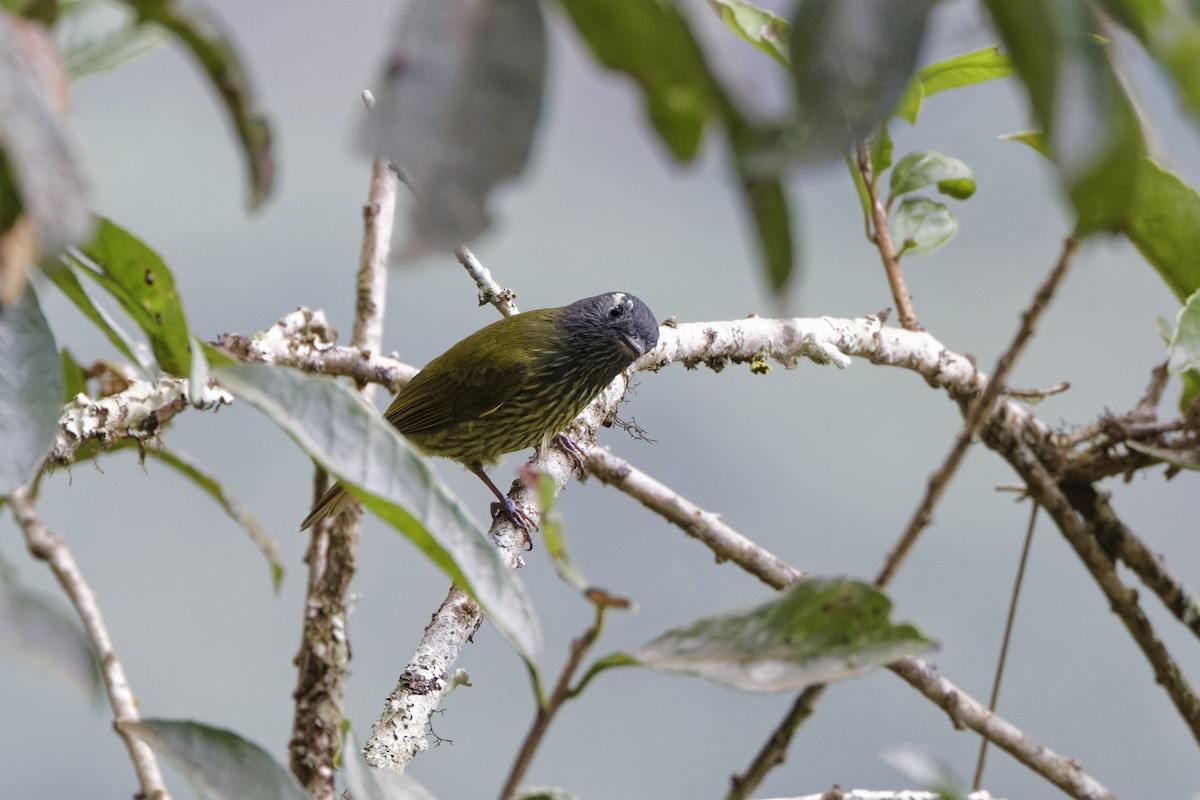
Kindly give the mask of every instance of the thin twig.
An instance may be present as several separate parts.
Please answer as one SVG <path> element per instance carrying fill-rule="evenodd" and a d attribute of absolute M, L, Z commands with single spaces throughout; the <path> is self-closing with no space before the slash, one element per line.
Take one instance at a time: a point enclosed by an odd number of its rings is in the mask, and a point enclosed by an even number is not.
<path fill-rule="evenodd" d="M 1003 676 L 1017 607 L 1032 541 L 1039 506 L 1034 501 L 1032 508 L 1011 596 L 998 660 L 994 678 L 992 692 L 988 706 L 989 711 L 994 713 L 997 705 L 1001 681 Z M 980 791 L 985 764 L 988 742 L 987 738 L 981 738 L 980 748 L 973 783 L 973 790 Z"/>
<path fill-rule="evenodd" d="M 114 720 L 114 727 L 128 750 L 140 784 L 138 797 L 150 800 L 171 800 L 155 755 L 151 746 L 128 732 L 124 726 L 140 720 L 137 704 L 121 663 L 117 656 L 95 594 L 84 578 L 68 546 L 62 537 L 44 525 L 25 489 L 18 487 L 8 498 L 15 517 L 24 534 L 28 548 L 34 556 L 47 562 L 77 611 L 95 651 L 104 681 Z"/>
<path fill-rule="evenodd" d="M 504 288 L 494 279 L 490 271 L 482 265 L 470 250 L 464 245 L 459 245 L 455 250 L 455 256 L 475 282 L 479 290 L 479 305 L 492 304 L 504 317 L 509 317 L 519 313 L 515 300 L 517 296 L 512 290 Z"/>
<path fill-rule="evenodd" d="M 335 765 L 341 742 L 345 685 L 351 653 L 347 629 L 351 581 L 355 572 L 355 554 L 363 514 L 361 506 L 355 501 L 344 512 L 314 527 L 305 559 L 309 569 L 301 646 L 294 662 L 298 670 L 293 728 L 289 749 L 291 771 L 316 800 L 331 800 L 336 796 Z M 398 179 L 386 160 L 374 160 L 368 200 L 363 210 L 364 232 L 356 283 L 356 312 L 351 346 L 367 357 L 381 349 L 388 261 Z M 375 386 L 360 379 L 358 389 L 369 400 Z M 317 488 L 327 482 L 318 477 Z"/>
<path fill-rule="evenodd" d="M 919 536 L 932 520 L 934 509 L 959 466 L 966 451 L 991 413 L 994 404 L 1003 392 L 1006 380 L 1054 295 L 1064 279 L 1079 245 L 1079 238 L 1073 234 L 1066 238 L 1060 257 L 1045 280 L 1036 292 L 1030 305 L 1022 314 L 1022 322 L 1012 342 L 998 360 L 992 375 L 981 395 L 971 403 L 963 426 L 959 431 L 942 465 L 929 479 L 923 498 L 898 542 L 889 553 L 882 568 L 875 579 L 877 585 L 886 586 L 892 579 Z"/>
<path fill-rule="evenodd" d="M 888 211 L 875 186 L 869 148 L 865 142 L 860 142 L 857 149 L 857 162 L 869 199 L 873 231 L 869 237 L 878 249 L 897 308 L 900 323 L 906 330 L 921 331 L 910 295 L 907 289 L 899 259 L 891 237 L 888 221 Z"/>
<path fill-rule="evenodd" d="M 724 800 L 744 800 L 759 786 L 771 769 L 783 763 L 791 741 L 799 727 L 815 711 L 815 705 L 829 684 L 816 684 L 806 688 L 800 693 L 785 717 L 776 727 L 752 760 L 750 765 L 744 772 L 730 776 L 730 789 Z"/>
<path fill-rule="evenodd" d="M 596 608 L 596 619 L 593 625 L 571 643 L 568 659 L 550 696 L 539 706 L 529 730 L 523 740 L 506 782 L 499 795 L 500 800 L 512 800 L 550 723 L 563 703 L 574 695 L 570 682 L 602 631 L 605 606 L 597 604 Z"/>

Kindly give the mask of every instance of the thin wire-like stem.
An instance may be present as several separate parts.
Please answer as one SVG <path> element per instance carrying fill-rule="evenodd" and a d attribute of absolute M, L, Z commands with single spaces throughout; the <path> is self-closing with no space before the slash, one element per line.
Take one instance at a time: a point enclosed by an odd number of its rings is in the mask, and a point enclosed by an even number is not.
<path fill-rule="evenodd" d="M 1035 501 L 1032 507 L 1012 592 L 1008 611 L 988 709 L 994 713 L 997 705 L 1001 682 L 1004 671 L 1013 628 L 1018 600 L 1020 595 L 1039 508 Z M 986 755 L 989 742 L 987 738 L 981 738 L 980 749 L 973 781 L 973 790 L 979 792 L 985 767 Z"/>
<path fill-rule="evenodd" d="M 114 727 L 128 751 L 140 784 L 138 797 L 150 800 L 171 800 L 152 746 L 134 736 L 126 726 L 140 720 L 136 701 L 122 664 L 117 655 L 95 593 L 85 579 L 71 551 L 62 537 L 45 526 L 25 489 L 18 487 L 8 498 L 13 513 L 24 534 L 28 548 L 35 557 L 47 562 L 79 615 L 97 657 L 114 720 Z"/>
<path fill-rule="evenodd" d="M 963 427 L 959 431 L 941 467 L 930 477 L 923 497 L 902 535 L 887 557 L 874 582 L 881 587 L 889 584 L 921 533 L 932 520 L 935 507 L 955 474 L 968 448 L 988 418 L 996 401 L 1001 395 L 1008 377 L 1054 295 L 1063 282 L 1079 246 L 1080 240 L 1074 233 L 1066 238 L 1059 258 L 1035 294 L 1030 305 L 1023 313 L 1020 327 L 1009 346 L 1000 357 L 984 390 L 970 405 Z"/>
<path fill-rule="evenodd" d="M 867 193 L 871 222 L 868 238 L 876 245 L 896 304 L 900 323 L 905 329 L 917 331 L 921 330 L 904 277 L 899 258 L 891 237 L 888 221 L 888 210 L 875 185 L 868 144 L 861 142 L 857 149 L 857 165 Z"/>

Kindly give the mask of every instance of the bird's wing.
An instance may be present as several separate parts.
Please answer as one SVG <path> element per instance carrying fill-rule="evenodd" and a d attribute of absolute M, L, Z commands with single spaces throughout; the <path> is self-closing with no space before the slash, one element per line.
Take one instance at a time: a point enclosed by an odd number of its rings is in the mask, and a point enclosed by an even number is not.
<path fill-rule="evenodd" d="M 477 367 L 472 369 L 460 370 L 441 369 L 436 371 L 422 370 L 396 397 L 385 413 L 384 417 L 403 434 L 413 434 L 439 430 L 455 424 L 471 421 L 493 412 L 514 395 L 526 377 L 526 371 L 519 368 L 501 370 L 488 367 Z"/>

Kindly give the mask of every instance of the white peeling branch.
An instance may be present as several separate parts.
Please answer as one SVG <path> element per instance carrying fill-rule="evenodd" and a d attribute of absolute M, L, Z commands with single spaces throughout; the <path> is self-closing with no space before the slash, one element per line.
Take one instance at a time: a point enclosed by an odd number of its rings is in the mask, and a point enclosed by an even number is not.
<path fill-rule="evenodd" d="M 34 556 L 47 562 L 77 611 L 95 651 L 114 718 L 114 727 L 128 750 L 140 783 L 138 796 L 152 800 L 170 800 L 154 751 L 149 745 L 127 732 L 124 725 L 140 721 L 135 699 L 110 637 L 95 594 L 84 578 L 63 538 L 44 525 L 25 489 L 21 487 L 15 490 L 8 499 L 16 519 L 24 534 L 28 548 Z"/>

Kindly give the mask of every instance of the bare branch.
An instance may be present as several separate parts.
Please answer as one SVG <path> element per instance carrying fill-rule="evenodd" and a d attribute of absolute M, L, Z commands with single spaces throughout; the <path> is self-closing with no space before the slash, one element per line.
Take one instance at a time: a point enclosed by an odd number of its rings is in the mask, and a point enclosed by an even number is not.
<path fill-rule="evenodd" d="M 868 145 L 864 142 L 859 144 L 857 150 L 857 165 L 862 177 L 869 200 L 871 220 L 870 240 L 877 246 L 897 307 L 900 323 L 904 329 L 916 331 L 922 330 L 917 318 L 904 278 L 898 255 L 891 237 L 888 221 L 888 211 L 876 189 Z"/>
<path fill-rule="evenodd" d="M 47 562 L 77 611 L 95 651 L 103 676 L 116 730 L 128 750 L 140 784 L 138 796 L 150 800 L 170 800 L 154 751 L 149 745 L 128 732 L 123 726 L 140 721 L 137 704 L 121 663 L 117 656 L 95 594 L 84 578 L 68 546 L 61 536 L 47 528 L 38 515 L 32 501 L 24 488 L 17 488 L 8 498 L 15 517 L 24 534 L 28 548 L 35 557 Z"/>
<path fill-rule="evenodd" d="M 491 303 L 505 318 L 520 313 L 515 303 L 516 293 L 509 289 L 502 288 L 487 268 L 483 266 L 465 245 L 460 245 L 455 250 L 456 257 L 475 282 L 479 290 L 479 302 L 480 306 Z"/>

